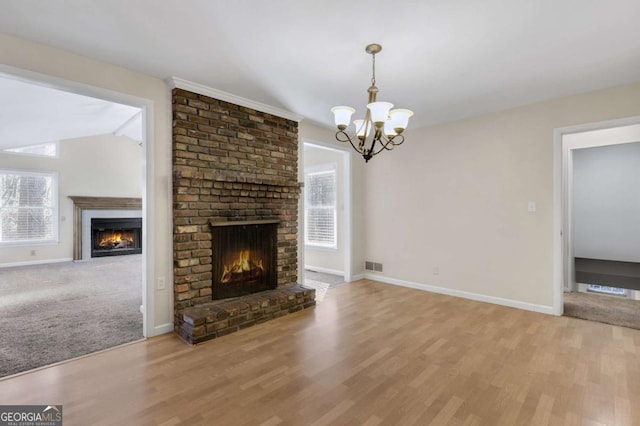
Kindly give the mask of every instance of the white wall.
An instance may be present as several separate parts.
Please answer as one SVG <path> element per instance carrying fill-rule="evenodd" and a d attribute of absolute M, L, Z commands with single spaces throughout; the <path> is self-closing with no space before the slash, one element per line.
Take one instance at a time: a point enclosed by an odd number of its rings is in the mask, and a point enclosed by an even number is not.
<path fill-rule="evenodd" d="M 304 155 L 304 168 L 307 169 L 311 167 L 327 164 L 334 164 L 336 168 L 337 202 L 337 249 L 331 249 L 318 248 L 313 246 L 305 245 L 305 266 L 315 270 L 339 272 L 344 275 L 345 227 L 346 223 L 344 215 L 345 214 L 344 193 L 344 156 L 342 152 L 328 149 L 316 148 L 305 148 Z"/>
<path fill-rule="evenodd" d="M 40 73 L 47 81 L 78 89 L 82 87 L 90 94 L 97 92 L 118 102 L 127 97 L 136 106 L 141 99 L 149 105 L 153 127 L 148 129 L 146 155 L 143 162 L 146 172 L 144 186 L 147 192 L 147 235 L 154 240 L 152 245 L 147 244 L 147 260 L 144 273 L 147 282 L 154 284 L 158 277 L 165 277 L 167 282 L 166 289 L 146 292 L 152 320 L 146 327 L 147 336 L 172 330 L 173 317 L 172 298 L 172 221 L 171 198 L 171 114 L 170 93 L 164 81 L 109 64 L 6 35 L 0 34 L 0 71 L 28 78 L 37 78 Z"/>
<path fill-rule="evenodd" d="M 408 284 L 429 285 L 441 291 L 483 299 L 544 312 L 553 312 L 554 286 L 553 264 L 554 162 L 553 132 L 555 128 L 640 115 L 640 83 L 550 101 L 427 128 L 407 131 L 405 143 L 393 151 L 377 156 L 364 167 L 364 219 L 367 232 L 365 252 L 366 259 L 383 263 L 385 272 L 379 275 L 380 279 Z M 527 211 L 528 201 L 536 201 L 537 210 L 534 214 Z"/>
<path fill-rule="evenodd" d="M 573 249 L 575 257 L 619 261 L 640 262 L 640 142 L 573 150 Z"/>
<path fill-rule="evenodd" d="M 141 197 L 143 177 L 142 172 L 142 151 L 137 142 L 125 136 L 102 135 L 98 136 L 60 141 L 58 158 L 52 158 L 20 155 L 0 151 L 0 168 L 40 171 L 58 172 L 59 244 L 0 247 L 0 265 L 29 262 L 39 262 L 55 260 L 69 260 L 73 258 L 73 203 L 69 196 Z M 33 257 L 32 250 L 36 253 Z"/>

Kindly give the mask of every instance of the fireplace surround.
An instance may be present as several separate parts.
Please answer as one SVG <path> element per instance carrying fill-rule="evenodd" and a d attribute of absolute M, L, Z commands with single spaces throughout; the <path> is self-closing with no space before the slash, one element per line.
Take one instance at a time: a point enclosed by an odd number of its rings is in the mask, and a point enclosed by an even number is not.
<path fill-rule="evenodd" d="M 87 212 L 108 212 L 127 211 L 127 217 L 135 215 L 131 213 L 137 212 L 136 217 L 141 217 L 142 203 L 142 198 L 114 197 L 71 196 L 69 196 L 73 203 L 73 260 L 76 261 L 86 259 L 90 257 L 91 250 L 83 246 L 89 243 L 83 243 L 83 234 L 90 231 L 90 225 L 85 227 L 82 222 L 90 221 L 91 217 L 85 217 Z M 83 255 L 86 251 L 87 255 Z"/>
<path fill-rule="evenodd" d="M 176 88 L 172 93 L 173 113 L 173 188 L 174 260 L 174 290 L 175 330 L 188 343 L 197 343 L 225 335 L 251 325 L 315 305 L 315 292 L 297 285 L 298 202 L 300 191 L 298 180 L 298 141 L 297 122 L 219 100 L 203 95 Z M 253 294 L 221 294 L 224 299 L 214 300 L 214 281 L 221 281 L 224 273 L 223 247 L 215 247 L 213 243 L 215 228 L 256 221 L 269 221 L 277 224 L 275 232 L 275 289 L 265 289 Z M 226 260 L 228 269 L 234 269 L 233 262 L 247 263 L 243 269 L 235 267 L 237 276 L 228 278 L 231 283 L 243 273 L 259 274 L 259 260 L 237 246 L 234 260 Z"/>

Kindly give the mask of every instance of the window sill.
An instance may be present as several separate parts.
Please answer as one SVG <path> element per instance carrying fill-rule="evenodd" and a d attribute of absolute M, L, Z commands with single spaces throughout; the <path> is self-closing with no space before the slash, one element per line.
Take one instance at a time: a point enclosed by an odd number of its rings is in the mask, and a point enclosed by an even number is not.
<path fill-rule="evenodd" d="M 338 252 L 338 249 L 336 245 L 336 247 L 326 246 L 307 244 L 305 244 L 305 249 L 308 250 L 312 250 L 328 252 Z"/>

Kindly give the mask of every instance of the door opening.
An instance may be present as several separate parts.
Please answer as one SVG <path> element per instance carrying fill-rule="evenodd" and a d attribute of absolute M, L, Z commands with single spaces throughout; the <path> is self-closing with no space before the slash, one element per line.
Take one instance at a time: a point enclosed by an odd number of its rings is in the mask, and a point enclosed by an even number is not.
<path fill-rule="evenodd" d="M 301 197 L 302 247 L 303 282 L 323 282 L 327 288 L 346 282 L 350 282 L 352 278 L 351 265 L 351 151 L 316 142 L 304 141 L 302 160 L 304 175 L 304 185 Z"/>
<path fill-rule="evenodd" d="M 555 168 L 554 173 L 554 313 L 561 316 L 563 311 L 564 291 L 578 291 L 578 284 L 576 280 L 576 258 L 580 252 L 580 245 L 576 253 L 574 182 L 574 155 L 578 150 L 630 143 L 640 141 L 640 117 L 633 117 L 624 119 L 581 125 L 558 129 L 554 131 Z"/>
<path fill-rule="evenodd" d="M 147 283 L 147 278 L 150 274 L 148 259 L 152 258 L 153 244 L 149 243 L 147 204 L 148 195 L 152 188 L 148 186 L 147 151 L 147 135 L 151 125 L 149 113 L 152 106 L 151 101 L 57 78 L 0 65 L 0 78 L 10 80 L 25 86 L 32 86 L 35 91 L 42 89 L 50 92 L 53 100 L 45 106 L 54 112 L 61 104 L 55 103 L 56 93 L 60 93 L 61 102 L 75 99 L 83 99 L 90 109 L 91 103 L 103 105 L 105 109 L 93 108 L 108 114 L 114 113 L 108 130 L 102 131 L 105 127 L 96 127 L 85 134 L 72 134 L 83 126 L 70 127 L 57 144 L 61 149 L 62 155 L 46 162 L 40 161 L 43 166 L 52 169 L 59 168 L 59 203 L 66 203 L 66 211 L 57 218 L 61 238 L 48 248 L 31 250 L 31 257 L 42 253 L 50 256 L 34 263 L 57 263 L 63 265 L 63 260 L 71 261 L 71 254 L 60 255 L 54 250 L 59 246 L 63 251 L 71 247 L 74 214 L 71 210 L 71 193 L 62 187 L 75 186 L 78 193 L 85 192 L 84 184 L 89 188 L 118 186 L 121 176 L 131 176 L 140 190 L 139 196 L 142 201 L 141 222 L 137 224 L 132 239 L 137 256 L 125 256 L 127 265 L 136 270 L 136 286 L 132 290 L 139 300 L 132 306 L 138 317 L 136 329 L 140 338 L 148 336 L 153 330 L 153 309 L 146 309 L 148 305 L 153 306 L 153 294 Z M 108 141 L 126 141 L 118 145 L 121 149 L 114 155 L 119 161 L 110 162 L 103 156 L 98 159 L 110 168 L 86 168 L 86 161 L 80 168 L 79 163 L 60 164 L 70 158 L 68 152 L 82 152 L 81 145 L 85 139 L 92 139 L 87 143 L 94 143 L 102 149 L 108 149 Z M 110 254 L 129 250 L 129 239 L 121 240 L 109 248 Z M 101 186 L 95 183 L 103 177 L 81 178 L 99 171 L 110 184 Z M 117 261 L 112 255 L 98 260 L 103 270 L 107 265 Z M 125 143 L 125 153 L 133 152 L 137 161 L 127 161 L 121 148 Z M 112 278 L 112 287 L 121 281 L 119 276 Z M 32 257 L 23 264 L 34 264 Z M 122 116 L 130 111 L 134 111 L 126 119 Z M 73 272 L 64 276 L 74 277 Z M 66 140 L 70 141 L 69 146 L 65 146 Z M 111 122 L 119 122 L 117 127 Z"/>

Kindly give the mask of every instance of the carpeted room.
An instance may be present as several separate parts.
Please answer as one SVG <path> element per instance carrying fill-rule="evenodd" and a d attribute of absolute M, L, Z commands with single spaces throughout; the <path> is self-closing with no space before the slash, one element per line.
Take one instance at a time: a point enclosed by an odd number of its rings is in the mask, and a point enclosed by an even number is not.
<path fill-rule="evenodd" d="M 88 262 L 74 262 L 6 268 L 0 268 L 0 378 L 142 339 L 142 315 L 140 308 L 142 300 L 141 255 L 104 257 Z"/>
<path fill-rule="evenodd" d="M 140 144 L 141 116 L 139 108 L 69 92 L 2 74 L 0 78 L 0 90 L 5 100 L 0 117 L 0 294 L 3 309 L 1 314 L 4 333 L 0 337 L 3 376 L 46 365 L 142 338 L 142 278 L 143 258 L 141 240 L 142 148 Z M 113 227 L 102 221 L 114 217 L 121 234 L 106 235 Z M 121 221 L 133 216 L 134 228 Z M 133 257 L 116 256 L 112 254 L 127 254 Z"/>

